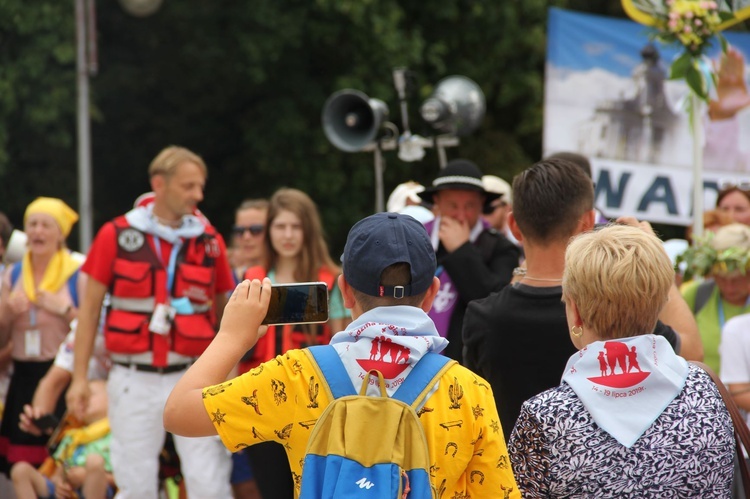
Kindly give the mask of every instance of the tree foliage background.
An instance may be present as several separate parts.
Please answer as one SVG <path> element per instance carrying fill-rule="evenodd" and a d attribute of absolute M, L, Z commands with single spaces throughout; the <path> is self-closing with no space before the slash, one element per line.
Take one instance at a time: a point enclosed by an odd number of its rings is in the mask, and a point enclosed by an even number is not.
<path fill-rule="evenodd" d="M 181 144 L 204 156 L 210 170 L 203 210 L 225 235 L 232 223 L 234 209 L 244 198 L 267 197 L 283 185 L 305 190 L 318 203 L 334 254 L 340 251 L 350 224 L 374 210 L 375 197 L 372 153 L 341 153 L 325 140 L 320 119 L 323 103 L 336 89 L 353 88 L 388 102 L 392 121 L 401 124 L 391 70 L 402 65 L 414 73 L 409 103 L 412 132 L 428 135 L 432 132 L 418 119 L 418 107 L 441 78 L 454 74 L 468 75 L 482 87 L 487 99 L 487 114 L 479 130 L 448 151 L 448 156 L 472 158 L 485 171 L 508 179 L 541 156 L 543 85 L 547 8 L 551 5 L 594 13 L 623 16 L 619 3 L 596 0 L 430 0 L 257 0 L 253 2 L 166 0 L 156 14 L 143 18 L 129 16 L 116 1 L 96 1 L 99 73 L 91 79 L 91 102 L 95 227 L 130 208 L 135 198 L 148 189 L 146 170 L 151 159 L 166 145 Z M 26 205 L 38 195 L 56 196 L 77 207 L 75 24 L 73 0 L 0 0 L 0 208 L 19 226 Z M 423 162 L 401 163 L 394 153 L 386 153 L 385 196 L 399 183 L 412 178 L 428 185 L 439 169 L 435 151 L 429 150 Z M 77 248 L 76 232 L 69 243 Z"/>

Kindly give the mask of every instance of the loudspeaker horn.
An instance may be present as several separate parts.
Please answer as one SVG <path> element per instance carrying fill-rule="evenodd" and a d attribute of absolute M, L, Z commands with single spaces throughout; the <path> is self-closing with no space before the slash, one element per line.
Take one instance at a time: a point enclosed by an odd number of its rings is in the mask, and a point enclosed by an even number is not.
<path fill-rule="evenodd" d="M 423 103 L 420 109 L 420 113 L 423 119 L 440 132 L 464 136 L 470 134 L 481 124 L 486 108 L 485 97 L 480 87 L 472 79 L 459 75 L 453 75 L 440 80 L 431 96 Z"/>
<path fill-rule="evenodd" d="M 345 89 L 336 92 L 327 99 L 322 112 L 322 122 L 325 135 L 334 146 L 343 151 L 350 152 L 357 152 L 374 141 L 381 125 L 388 115 L 388 109 L 385 103 L 378 99 L 370 98 L 359 90 Z"/>

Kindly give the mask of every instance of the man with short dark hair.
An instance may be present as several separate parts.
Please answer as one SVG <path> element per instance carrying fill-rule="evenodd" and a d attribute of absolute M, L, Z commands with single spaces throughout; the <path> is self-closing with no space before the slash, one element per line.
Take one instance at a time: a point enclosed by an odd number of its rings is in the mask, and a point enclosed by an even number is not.
<path fill-rule="evenodd" d="M 564 305 L 561 301 L 565 251 L 572 236 L 594 228 L 593 189 L 591 181 L 579 167 L 564 159 L 549 159 L 538 162 L 516 176 L 513 182 L 513 208 L 508 221 L 516 238 L 523 243 L 526 259 L 520 281 L 488 297 L 469 304 L 464 322 L 465 365 L 489 380 L 494 392 L 503 427 L 510 428 L 514 426 L 523 402 L 536 394 L 558 385 L 567 361 L 577 351 L 570 340 Z M 678 351 L 681 338 L 687 357 L 702 355 L 696 351 L 695 342 L 700 342 L 695 323 L 677 288 L 673 286 L 669 301 L 659 318 L 681 332 L 679 337 L 672 328 L 660 322 L 654 332 L 665 336 Z M 651 232 L 649 224 L 623 217 L 620 222 L 638 226 Z"/>
<path fill-rule="evenodd" d="M 286 446 L 297 495 L 304 486 L 301 467 L 312 428 L 333 400 L 329 384 L 346 385 L 358 391 L 373 369 L 382 374 L 387 395 L 392 397 L 424 355 L 444 350 L 446 343 L 427 314 L 439 289 L 434 251 L 424 227 L 410 216 L 393 213 L 378 213 L 356 223 L 349 233 L 342 258 L 343 273 L 338 279 L 346 307 L 351 309 L 353 321 L 345 330 L 333 336 L 330 346 L 314 348 L 333 349 L 333 356 L 340 360 L 344 371 L 334 379 L 322 379 L 310 349 L 292 350 L 229 381 L 223 381 L 242 354 L 257 342 L 261 320 L 265 316 L 270 298 L 270 281 L 245 281 L 237 287 L 228 304 L 217 337 L 175 387 L 165 407 L 164 424 L 172 433 L 191 436 L 219 435 L 231 451 L 271 439 Z M 428 443 L 431 486 L 436 497 L 497 497 L 504 491 L 507 497 L 520 497 L 512 474 L 492 394 L 485 381 L 454 362 L 439 377 L 438 383 L 417 413 Z M 380 395 L 378 384 L 367 385 L 367 396 Z M 380 421 L 372 421 L 372 430 L 377 436 Z"/>
<path fill-rule="evenodd" d="M 463 358 L 463 343 L 461 331 L 466 305 L 473 300 L 483 298 L 501 289 L 510 282 L 513 270 L 519 263 L 520 249 L 487 223 L 480 215 L 501 195 L 486 190 L 482 180 L 482 173 L 474 162 L 463 159 L 457 159 L 449 162 L 435 179 L 430 187 L 418 194 L 426 202 L 433 203 L 437 213 L 436 219 L 426 224 L 437 259 L 438 269 L 436 274 L 440 281 L 440 288 L 430 314 L 440 334 L 448 339 L 450 343 L 444 354 L 461 362 Z"/>

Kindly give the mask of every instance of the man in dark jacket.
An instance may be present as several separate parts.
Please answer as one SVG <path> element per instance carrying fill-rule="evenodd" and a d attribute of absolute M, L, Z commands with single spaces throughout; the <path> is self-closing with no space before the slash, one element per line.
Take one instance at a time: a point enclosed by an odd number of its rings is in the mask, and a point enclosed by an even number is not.
<path fill-rule="evenodd" d="M 500 290 L 510 282 L 513 269 L 519 264 L 520 250 L 483 220 L 481 213 L 499 195 L 485 190 L 480 169 L 471 161 L 460 159 L 450 161 L 429 187 L 419 194 L 422 199 L 435 205 L 437 218 L 425 225 L 436 253 L 438 266 L 436 275 L 442 282 L 430 314 L 441 335 L 447 338 L 450 342 L 444 354 L 461 362 L 463 358 L 462 323 L 467 304 L 473 300 L 486 297 L 494 291 Z"/>

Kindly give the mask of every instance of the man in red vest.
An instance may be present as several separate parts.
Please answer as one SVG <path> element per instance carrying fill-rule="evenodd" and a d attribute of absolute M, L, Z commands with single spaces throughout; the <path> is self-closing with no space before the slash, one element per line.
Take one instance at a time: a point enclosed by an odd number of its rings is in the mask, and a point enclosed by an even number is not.
<path fill-rule="evenodd" d="M 204 217 L 196 216 L 197 204 L 202 200 L 207 174 L 206 165 L 199 156 L 184 148 L 172 146 L 160 151 L 149 167 L 150 184 L 154 194 L 152 203 L 141 203 L 129 212 L 105 224 L 97 235 L 82 269 L 89 277 L 80 310 L 74 350 L 75 364 L 72 382 L 67 394 L 68 408 L 81 416 L 88 402 L 87 366 L 91 354 L 101 306 L 106 293 L 111 295 L 103 329 L 106 347 L 111 353 L 113 365 L 109 377 L 109 414 L 112 436 L 111 455 L 114 474 L 120 498 L 157 498 L 159 455 L 166 435 L 161 421 L 164 403 L 176 382 L 213 339 L 217 318 L 226 303 L 226 294 L 234 285 L 223 239 Z M 190 498 L 231 498 L 229 480 L 232 460 L 217 439 L 186 439 L 175 436 L 175 444 Z"/>

